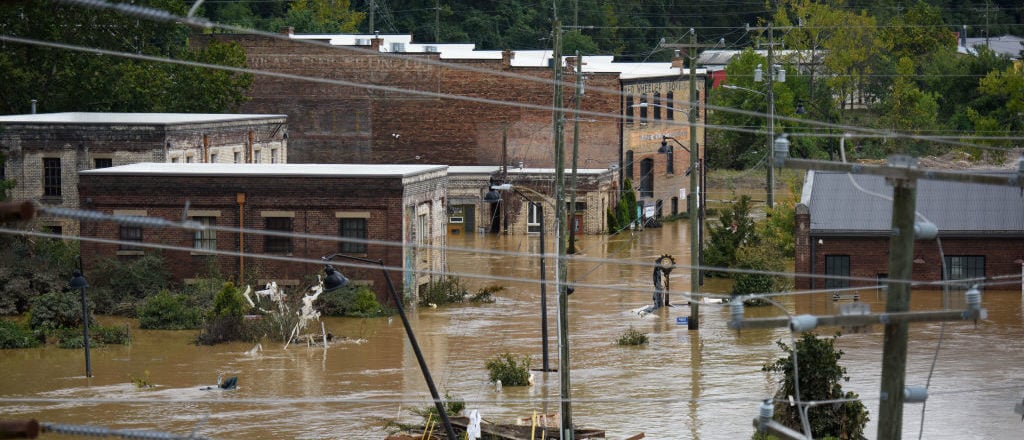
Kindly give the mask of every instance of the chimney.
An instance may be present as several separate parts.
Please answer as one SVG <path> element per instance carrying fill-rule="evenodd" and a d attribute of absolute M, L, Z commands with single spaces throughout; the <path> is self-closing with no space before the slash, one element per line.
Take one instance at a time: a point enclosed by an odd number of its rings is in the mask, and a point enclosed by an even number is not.
<path fill-rule="evenodd" d="M 515 53 L 511 50 L 507 49 L 502 51 L 502 67 L 507 68 L 511 67 L 511 62 L 515 57 Z"/>
<path fill-rule="evenodd" d="M 682 69 L 683 67 L 683 58 L 681 57 L 681 53 L 679 50 L 675 50 L 673 57 L 671 61 L 671 67 L 674 68 L 678 68 Z"/>
<path fill-rule="evenodd" d="M 290 36 L 294 34 L 294 27 L 290 26 L 284 26 L 280 32 L 281 34 Z"/>
<path fill-rule="evenodd" d="M 380 51 L 381 46 L 383 45 L 384 39 L 379 36 L 379 32 L 375 32 L 375 36 L 371 40 L 371 50 L 376 51 Z"/>

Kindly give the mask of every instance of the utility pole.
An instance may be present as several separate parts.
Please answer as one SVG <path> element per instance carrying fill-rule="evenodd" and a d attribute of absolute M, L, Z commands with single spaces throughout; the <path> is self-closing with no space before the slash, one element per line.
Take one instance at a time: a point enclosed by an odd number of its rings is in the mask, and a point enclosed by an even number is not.
<path fill-rule="evenodd" d="M 699 330 L 699 319 L 700 259 L 702 240 L 700 234 L 701 224 L 701 217 L 698 213 L 698 203 L 699 191 L 706 191 L 706 187 L 698 190 L 698 174 L 704 172 L 699 165 L 700 147 L 697 142 L 697 120 L 699 109 L 699 103 L 697 99 L 696 78 L 696 49 L 703 47 L 713 47 L 718 45 L 708 44 L 697 44 L 695 31 L 692 27 L 689 31 L 691 39 L 689 44 L 660 44 L 661 47 L 686 50 L 686 56 L 689 60 L 688 66 L 689 74 L 689 107 L 688 111 L 690 172 L 690 194 L 687 198 L 687 207 L 689 214 L 691 245 L 691 276 L 690 315 L 687 322 L 688 330 Z"/>
<path fill-rule="evenodd" d="M 556 260 L 555 284 L 558 290 L 559 373 L 560 381 L 560 427 L 562 440 L 572 440 L 574 432 L 572 423 L 570 397 L 571 393 L 568 333 L 567 292 L 566 285 L 567 272 L 566 251 L 566 242 L 563 232 L 567 223 L 566 216 L 564 186 L 565 182 L 564 163 L 564 144 L 563 129 L 564 121 L 562 87 L 561 24 L 558 18 L 556 9 L 553 29 L 553 65 L 554 87 L 553 107 L 555 182 L 555 200 L 556 222 L 555 226 Z"/>
<path fill-rule="evenodd" d="M 919 169 L 915 158 L 907 156 L 890 156 L 886 167 L 788 158 L 788 142 L 781 138 L 775 142 L 777 165 L 798 169 L 831 171 L 882 176 L 893 186 L 892 229 L 889 251 L 889 277 L 885 314 L 843 314 L 835 316 L 822 316 L 804 315 L 791 318 L 763 318 L 743 319 L 742 301 L 736 301 L 730 327 L 736 329 L 788 326 L 792 331 L 808 331 L 818 326 L 862 326 L 883 323 L 884 327 L 884 344 L 878 430 L 878 440 L 897 440 L 901 438 L 906 387 L 905 382 L 909 322 L 920 322 L 980 319 L 986 316 L 985 310 L 980 308 L 980 293 L 968 291 L 966 309 L 918 312 L 909 312 L 913 249 L 915 238 L 933 238 L 938 232 L 932 224 L 931 232 L 915 237 L 916 184 L 919 179 L 924 179 L 995 185 L 1024 186 L 1024 157 L 1017 176 L 986 175 Z"/>
<path fill-rule="evenodd" d="M 575 254 L 577 251 L 575 244 L 576 226 L 576 206 L 577 184 L 577 172 L 578 158 L 579 136 L 580 132 L 579 127 L 579 115 L 583 93 L 582 59 L 578 50 L 575 53 L 576 70 L 574 102 L 575 106 L 574 119 L 572 164 L 570 204 L 569 211 L 569 221 L 572 226 L 568 227 L 569 231 L 568 254 Z"/>
<path fill-rule="evenodd" d="M 375 22 L 375 11 L 376 7 L 375 0 L 369 0 L 369 35 L 373 35 L 375 31 L 374 27 L 375 25 L 374 20 Z"/>
<path fill-rule="evenodd" d="M 897 233 L 889 238 L 889 267 L 890 275 L 887 291 L 886 313 L 908 312 L 910 299 L 910 281 L 912 277 L 912 268 L 916 203 L 916 178 L 890 178 L 893 187 L 892 228 Z M 907 353 L 908 322 L 889 322 L 884 327 L 884 347 L 882 365 L 881 399 L 879 409 L 878 440 L 892 439 L 896 440 L 901 438 L 905 377 Z M 889 165 L 916 169 L 918 159 L 905 156 L 894 156 L 889 159 Z"/>
<path fill-rule="evenodd" d="M 775 160 L 773 146 L 775 138 L 775 109 L 773 84 L 776 73 L 774 55 L 774 30 L 778 29 L 787 30 L 795 28 L 791 26 L 783 27 L 775 27 L 770 23 L 764 27 L 752 27 L 747 24 L 746 31 L 767 31 L 769 39 L 767 53 L 767 79 L 766 81 L 767 89 L 765 93 L 768 101 L 768 113 L 769 115 L 767 123 L 768 128 L 767 141 L 768 154 L 767 179 L 767 208 L 774 208 L 774 196 L 775 178 L 774 174 Z M 780 76 L 779 81 L 784 82 L 784 76 Z M 757 75 L 755 75 L 755 81 L 759 82 Z"/>
<path fill-rule="evenodd" d="M 439 0 L 436 0 L 435 3 L 435 42 L 440 44 L 439 31 L 439 19 L 440 11 Z"/>

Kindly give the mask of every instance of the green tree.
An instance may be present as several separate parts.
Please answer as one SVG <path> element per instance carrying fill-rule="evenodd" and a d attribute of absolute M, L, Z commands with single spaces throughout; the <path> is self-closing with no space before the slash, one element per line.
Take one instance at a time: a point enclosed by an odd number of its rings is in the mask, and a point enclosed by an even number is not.
<path fill-rule="evenodd" d="M 786 403 L 788 396 L 796 396 L 802 402 L 851 399 L 843 403 L 813 406 L 806 411 L 813 438 L 864 439 L 864 428 L 868 420 L 868 411 L 855 392 L 843 392 L 841 382 L 849 380 L 845 368 L 838 364 L 844 352 L 835 348 L 836 335 L 831 338 L 819 338 L 812 333 L 805 333 L 795 343 L 795 348 L 779 341 L 778 345 L 786 355 L 763 367 L 764 372 L 782 374 L 779 383 L 780 387 L 775 395 L 774 420 L 796 430 L 801 430 L 801 420 L 797 408 Z M 798 370 L 794 371 L 794 356 Z M 797 390 L 797 377 L 799 377 L 799 394 Z"/>
<path fill-rule="evenodd" d="M 166 262 L 160 253 L 149 253 L 133 260 L 121 260 L 114 258 L 99 260 L 88 276 L 90 284 L 90 295 L 96 301 L 96 313 L 126 316 L 133 316 L 147 297 L 158 293 L 171 285 L 171 276 Z"/>
<path fill-rule="evenodd" d="M 891 91 L 883 100 L 881 106 L 882 112 L 878 122 L 890 130 L 927 134 L 937 127 L 935 123 L 939 107 L 937 100 L 932 94 L 920 90 L 910 77 L 916 75 L 914 64 L 909 58 L 904 57 L 900 59 L 896 67 L 897 77 L 892 86 Z M 899 143 L 899 151 L 919 155 L 927 153 L 930 143 L 911 140 L 906 140 Z M 890 147 L 889 154 L 897 152 Z M 897 143 L 888 143 L 894 147 Z"/>
<path fill-rule="evenodd" d="M 751 198 L 747 195 L 742 195 L 735 203 L 722 209 L 719 216 L 717 225 L 713 225 L 709 230 L 705 253 L 705 265 L 731 268 L 736 266 L 737 260 L 737 250 L 746 245 L 753 245 L 757 243 L 757 237 L 755 231 L 755 224 L 750 214 L 751 208 Z M 708 271 L 708 276 L 729 276 L 722 272 Z"/>
<path fill-rule="evenodd" d="M 350 0 L 294 0 L 291 4 L 285 17 L 281 20 L 275 23 L 277 29 L 287 26 L 291 26 L 299 33 L 321 34 L 352 33 L 356 32 L 360 23 L 365 19 L 365 13 L 351 10 Z"/>
<path fill-rule="evenodd" d="M 73 271 L 77 267 L 78 253 L 78 243 L 49 238 L 7 235 L 0 235 L 0 315 L 20 314 L 28 311 L 34 298 L 49 292 L 58 291 L 66 287 Z"/>
<path fill-rule="evenodd" d="M 200 111 L 214 113 L 233 110 L 244 101 L 246 91 L 251 84 L 251 76 L 204 69 L 200 72 L 189 73 L 193 68 L 167 63 L 142 61 L 122 57 L 90 55 L 75 51 L 8 42 L 0 55 L 0 74 L 7 80 L 0 84 L 0 113 L 27 113 L 31 99 L 37 99 L 43 111 L 95 111 L 150 112 Z M 188 40 L 189 30 L 185 25 L 134 18 L 114 11 L 100 10 L 62 3 L 17 1 L 0 3 L 0 25 L 6 35 L 128 53 L 198 61 L 240 67 L 245 65 L 240 46 L 232 45 L 207 50 L 190 48 Z M 143 0 L 136 3 L 184 15 L 185 3 L 173 0 Z M 200 93 L 181 93 L 190 88 L 200 89 Z"/>
<path fill-rule="evenodd" d="M 739 269 L 745 269 L 753 272 L 733 273 L 734 284 L 730 293 L 734 296 L 761 293 L 779 292 L 788 288 L 787 280 L 779 275 L 773 275 L 759 272 L 781 272 L 785 270 L 785 259 L 778 249 L 763 244 L 744 246 L 736 251 L 736 260 L 734 268 Z M 762 301 L 754 300 L 745 300 L 746 305 L 761 305 Z"/>

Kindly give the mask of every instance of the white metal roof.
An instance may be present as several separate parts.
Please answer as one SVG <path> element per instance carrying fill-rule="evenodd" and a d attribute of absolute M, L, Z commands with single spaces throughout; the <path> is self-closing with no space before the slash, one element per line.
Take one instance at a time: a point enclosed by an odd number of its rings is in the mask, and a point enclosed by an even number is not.
<path fill-rule="evenodd" d="M 303 176 L 336 177 L 407 177 L 435 171 L 448 169 L 446 165 L 399 164 L 395 165 L 351 164 L 231 164 L 209 163 L 138 163 L 120 166 L 79 171 L 84 175 L 167 175 L 190 176 L 258 176 L 299 177 Z"/>
<path fill-rule="evenodd" d="M 67 112 L 63 113 L 54 113 L 11 115 L 0 116 L 0 123 L 70 124 L 122 124 L 145 125 L 178 124 L 219 122 L 279 118 L 288 118 L 283 114 L 215 114 L 193 113 L 125 113 L 103 112 Z"/>

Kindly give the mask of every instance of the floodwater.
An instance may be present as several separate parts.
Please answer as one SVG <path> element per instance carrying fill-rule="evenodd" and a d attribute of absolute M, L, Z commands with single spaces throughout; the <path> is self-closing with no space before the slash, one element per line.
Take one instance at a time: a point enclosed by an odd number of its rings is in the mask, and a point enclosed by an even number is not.
<path fill-rule="evenodd" d="M 93 379 L 85 379 L 83 351 L 54 348 L 0 351 L 0 420 L 36 419 L 40 421 L 198 434 L 217 439 L 384 439 L 383 420 L 417 421 L 411 410 L 430 406 L 428 390 L 398 316 L 388 319 L 324 319 L 326 330 L 340 337 L 325 348 L 264 343 L 262 353 L 248 354 L 254 344 L 230 344 L 204 348 L 190 344 L 194 331 L 144 331 L 132 328 L 133 344 L 92 349 Z M 773 395 L 777 385 L 760 370 L 782 354 L 775 341 L 792 341 L 784 329 L 732 331 L 727 328 L 728 310 L 720 305 L 702 304 L 699 331 L 690 331 L 676 320 L 690 313 L 679 293 L 671 298 L 678 305 L 642 319 L 629 312 L 650 302 L 651 264 L 660 254 L 672 254 L 680 265 L 689 262 L 688 224 L 671 223 L 662 228 L 611 237 L 583 237 L 578 241 L 581 251 L 569 264 L 568 280 L 577 283 L 568 305 L 573 419 L 577 426 L 602 429 L 614 440 L 645 432 L 647 439 L 750 439 L 760 400 Z M 466 401 L 468 409 L 478 409 L 488 421 L 507 423 L 532 414 L 558 411 L 558 373 L 536 372 L 535 386 L 497 388 L 487 380 L 485 361 L 503 352 L 530 356 L 535 369 L 542 363 L 538 249 L 536 237 L 472 235 L 450 239 L 449 269 L 475 287 L 491 284 L 506 286 L 493 304 L 410 309 L 412 325 L 438 390 Z M 1013 407 L 1024 398 L 1024 300 L 1018 284 L 1001 291 L 986 290 L 983 299 L 989 318 L 979 322 L 928 323 L 911 325 L 906 384 L 923 385 L 930 379 L 930 394 L 922 422 L 922 404 L 906 404 L 903 415 L 905 438 L 947 439 L 1016 439 L 1024 437 L 1024 425 Z M 867 437 L 875 438 L 883 338 L 879 327 L 863 333 L 845 334 L 837 340 L 850 378 L 842 388 L 860 394 L 871 414 Z M 830 294 L 781 298 L 791 313 L 838 313 Z M 547 292 L 550 367 L 558 367 L 557 297 L 553 285 Z M 939 309 L 944 304 L 941 291 L 914 291 L 911 310 Z M 648 347 L 619 347 L 614 341 L 631 326 L 650 335 Z M 239 389 L 231 391 L 202 391 L 199 387 L 214 384 L 219 373 L 238 376 Z M 689 290 L 689 270 L 681 267 L 671 274 L 672 292 Z M 871 289 L 859 295 L 875 311 L 884 310 L 885 294 Z M 708 279 L 703 291 L 722 294 L 729 288 L 722 280 Z M 776 308 L 747 308 L 747 317 L 779 315 Z M 155 387 L 139 389 L 131 381 L 146 374 Z M 964 302 L 962 291 L 948 296 L 953 308 Z M 554 280 L 554 258 L 547 258 L 548 281 Z M 511 254 L 480 253 L 468 249 L 507 251 Z M 104 324 L 124 322 L 108 317 Z"/>

